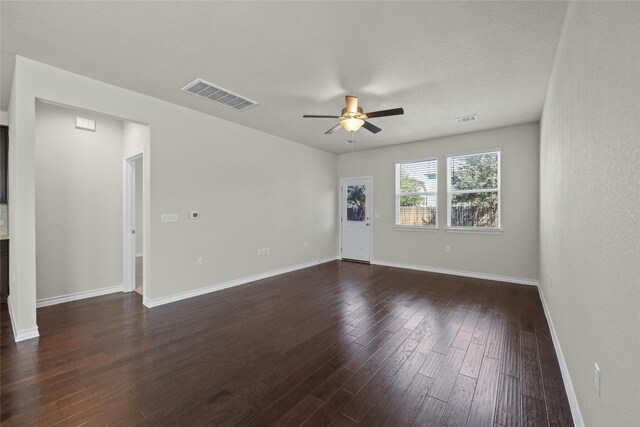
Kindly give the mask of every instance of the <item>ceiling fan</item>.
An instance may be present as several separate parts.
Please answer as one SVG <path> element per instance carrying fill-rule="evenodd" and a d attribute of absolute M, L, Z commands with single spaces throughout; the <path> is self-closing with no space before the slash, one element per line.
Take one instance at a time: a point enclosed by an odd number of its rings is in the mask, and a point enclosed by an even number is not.
<path fill-rule="evenodd" d="M 404 114 L 403 108 L 397 108 L 365 113 L 362 108 L 358 106 L 358 98 L 354 96 L 346 96 L 346 107 L 342 109 L 342 113 L 340 116 L 322 115 L 303 115 L 303 118 L 331 118 L 340 119 L 339 123 L 324 133 L 331 134 L 341 126 L 348 132 L 356 132 L 361 126 L 375 134 L 381 131 L 382 129 L 366 121 L 368 119 L 389 116 L 400 115 Z"/>

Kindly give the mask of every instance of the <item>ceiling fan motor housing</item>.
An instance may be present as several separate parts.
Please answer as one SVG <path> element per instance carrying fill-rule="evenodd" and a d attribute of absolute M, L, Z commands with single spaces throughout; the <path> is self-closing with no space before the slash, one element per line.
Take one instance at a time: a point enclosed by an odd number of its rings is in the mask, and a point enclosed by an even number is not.
<path fill-rule="evenodd" d="M 346 107 L 342 109 L 342 112 L 341 117 L 346 118 L 355 117 L 359 117 L 363 115 L 363 110 L 361 107 L 357 107 L 357 111 L 355 112 L 349 112 Z"/>

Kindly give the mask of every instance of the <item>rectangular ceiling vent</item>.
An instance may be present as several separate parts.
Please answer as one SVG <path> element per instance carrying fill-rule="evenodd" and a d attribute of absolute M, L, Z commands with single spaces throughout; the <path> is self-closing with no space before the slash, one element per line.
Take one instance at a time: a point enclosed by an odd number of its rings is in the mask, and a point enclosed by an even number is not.
<path fill-rule="evenodd" d="M 475 114 L 471 114 L 473 115 L 468 115 L 455 118 L 455 121 L 458 123 L 464 123 L 474 121 L 478 120 L 477 119 L 477 115 Z"/>
<path fill-rule="evenodd" d="M 198 78 L 181 89 L 181 90 L 207 100 L 233 109 L 238 111 L 242 111 L 259 104 L 257 102 L 234 93 L 230 91 Z"/>

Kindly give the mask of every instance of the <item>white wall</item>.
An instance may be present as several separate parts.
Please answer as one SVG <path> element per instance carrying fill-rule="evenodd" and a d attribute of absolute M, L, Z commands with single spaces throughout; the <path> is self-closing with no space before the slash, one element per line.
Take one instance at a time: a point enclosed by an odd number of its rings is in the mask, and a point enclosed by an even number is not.
<path fill-rule="evenodd" d="M 16 63 L 8 112 L 9 120 L 9 159 L 8 194 L 10 233 L 10 292 L 8 303 L 12 323 L 12 327 L 16 341 L 37 337 L 36 309 L 35 206 L 35 145 L 34 140 L 35 98 L 28 100 L 20 96 L 27 86 L 21 74 L 21 65 Z M 17 144 L 17 140 L 24 140 L 30 142 Z M 29 126 L 20 126 L 25 119 Z"/>
<path fill-rule="evenodd" d="M 36 102 L 35 154 L 36 158 L 36 235 L 37 265 L 37 300 L 122 285 L 122 181 L 123 125 L 121 121 L 85 112 L 79 112 L 58 106 Z M 91 132 L 74 128 L 76 115 L 96 121 L 96 132 Z"/>
<path fill-rule="evenodd" d="M 569 9 L 542 117 L 540 174 L 541 180 L 541 285 L 566 362 L 585 426 L 640 426 L 640 221 L 640 2 L 575 2 Z M 593 386 L 594 362 L 601 368 L 601 396 L 596 395 Z"/>
<path fill-rule="evenodd" d="M 150 131 L 149 126 L 125 121 L 123 124 L 123 128 L 124 148 L 123 146 L 124 157 L 126 157 L 143 151 L 150 141 Z"/>
<path fill-rule="evenodd" d="M 338 173 L 340 178 L 373 175 L 373 211 L 381 215 L 380 219 L 373 219 L 373 262 L 409 264 L 417 266 L 502 276 L 508 279 L 535 282 L 538 276 L 538 162 L 539 124 L 534 123 L 523 125 L 461 135 L 340 155 L 338 159 Z M 446 156 L 450 154 L 501 148 L 502 174 L 502 234 L 471 234 L 445 232 L 447 214 L 446 209 Z M 438 156 L 438 212 L 439 230 L 434 232 L 394 230 L 395 214 L 395 161 L 417 159 Z M 450 246 L 451 252 L 445 252 L 445 246 Z"/>
<path fill-rule="evenodd" d="M 145 150 L 146 194 L 149 216 L 145 222 L 144 239 L 148 250 L 145 254 L 146 299 L 151 303 L 161 298 L 231 280 L 336 256 L 336 156 L 182 107 L 55 68 L 17 56 L 10 112 L 14 146 L 21 147 L 10 157 L 10 165 L 20 173 L 9 185 L 20 194 L 12 208 L 12 271 L 18 282 L 12 289 L 12 307 L 18 334 L 36 327 L 35 304 L 35 186 L 33 180 L 35 161 L 34 150 L 35 102 L 37 98 L 150 125 L 151 140 Z M 178 223 L 160 223 L 160 213 L 176 213 L 179 219 Z M 190 209 L 200 210 L 201 218 L 196 221 L 187 220 L 187 214 Z M 257 248 L 271 247 L 271 255 L 257 257 Z M 197 268 L 195 259 L 201 255 L 205 264 Z M 260 107 L 244 114 L 260 114 Z M 309 242 L 309 248 L 303 249 L 304 241 Z"/>
<path fill-rule="evenodd" d="M 8 126 L 9 123 L 8 112 L 2 111 L 0 111 L 0 125 L 3 125 Z"/>

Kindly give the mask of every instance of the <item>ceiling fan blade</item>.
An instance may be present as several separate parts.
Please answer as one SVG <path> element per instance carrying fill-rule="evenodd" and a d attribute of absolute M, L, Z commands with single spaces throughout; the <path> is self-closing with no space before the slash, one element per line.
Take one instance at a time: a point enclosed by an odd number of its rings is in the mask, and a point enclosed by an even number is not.
<path fill-rule="evenodd" d="M 358 98 L 354 96 L 347 96 L 345 97 L 346 101 L 346 112 L 356 114 L 358 110 Z"/>
<path fill-rule="evenodd" d="M 366 113 L 364 114 L 369 118 L 383 117 L 388 116 L 401 115 L 405 114 L 403 108 L 393 108 L 395 109 L 391 109 L 378 111 Z"/>
<path fill-rule="evenodd" d="M 375 134 L 381 131 L 382 129 L 366 121 L 365 121 L 363 125 L 362 126 L 366 129 Z"/>
<path fill-rule="evenodd" d="M 331 134 L 333 133 L 341 126 L 339 122 L 338 124 L 337 124 L 333 127 L 324 133 L 327 134 Z"/>
<path fill-rule="evenodd" d="M 303 118 L 339 118 L 340 116 L 321 115 L 320 115 L 303 115 Z"/>

